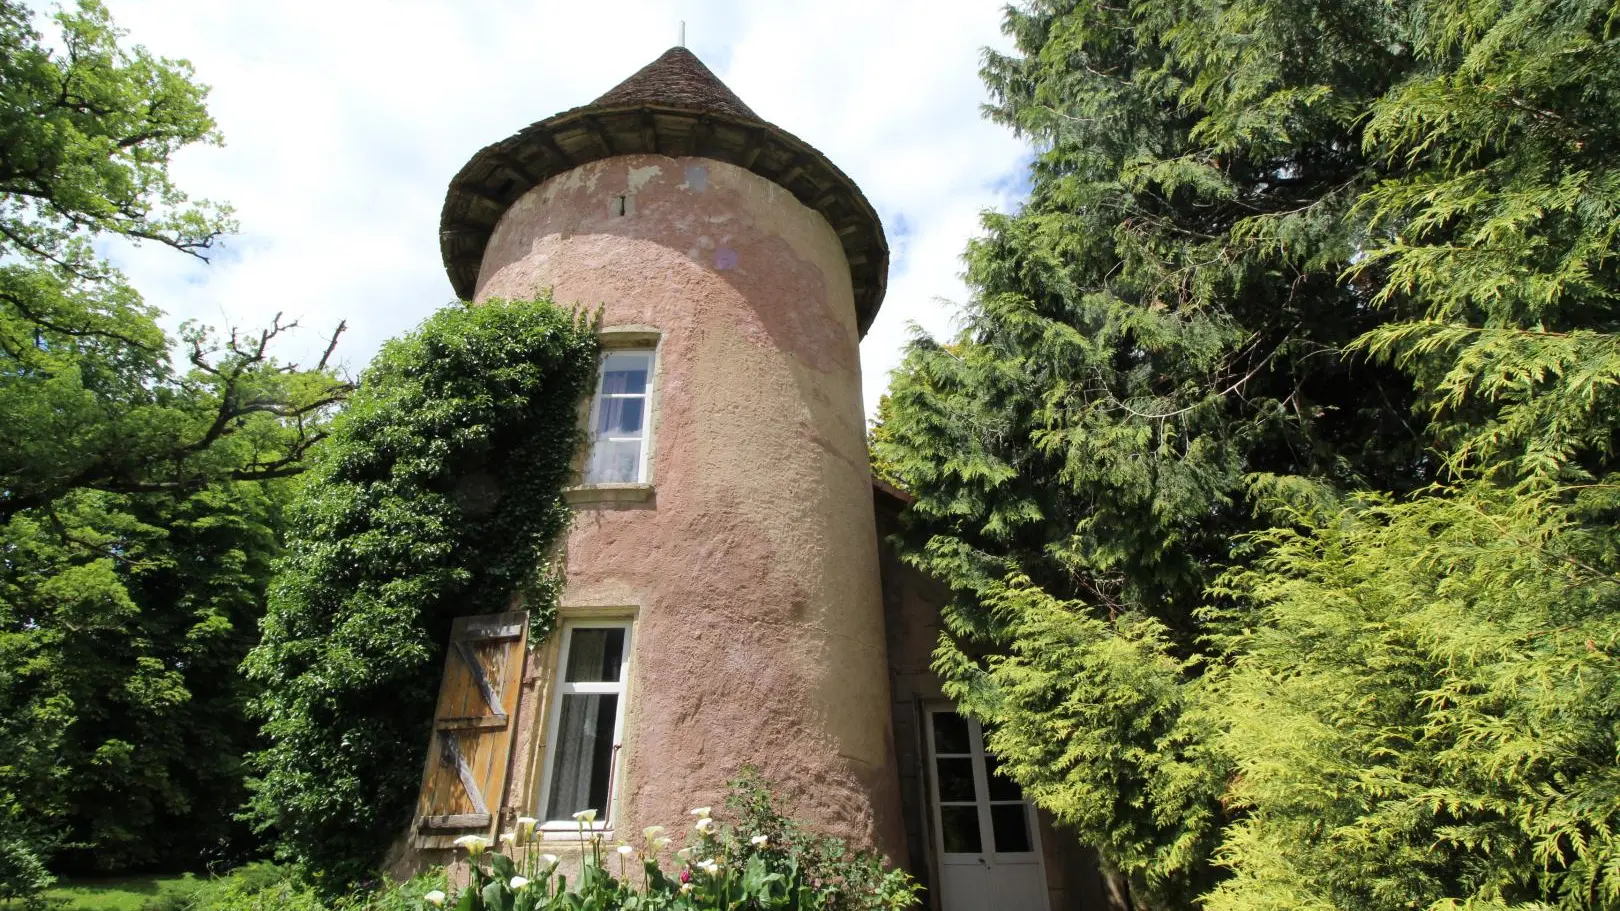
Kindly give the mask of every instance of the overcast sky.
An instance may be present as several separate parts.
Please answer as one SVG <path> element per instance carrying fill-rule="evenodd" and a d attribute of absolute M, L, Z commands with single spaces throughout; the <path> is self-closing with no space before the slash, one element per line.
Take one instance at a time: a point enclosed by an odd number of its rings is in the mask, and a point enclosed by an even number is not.
<path fill-rule="evenodd" d="M 185 151 L 175 165 L 176 180 L 192 195 L 232 203 L 242 228 L 210 266 L 158 248 L 113 253 L 151 303 L 180 319 L 253 327 L 282 311 L 306 327 L 286 353 L 309 358 L 340 319 L 350 324 L 338 352 L 351 371 L 362 369 L 382 341 L 408 330 L 454 298 L 436 246 L 439 213 L 448 181 L 475 151 L 553 113 L 588 102 L 675 44 L 679 21 L 687 22 L 687 43 L 756 113 L 818 147 L 861 186 L 884 222 L 893 253 L 887 298 L 861 349 L 868 413 L 883 390 L 912 323 L 946 334 L 964 293 L 960 255 L 984 208 L 1011 208 L 1023 189 L 1026 147 L 978 114 L 986 95 L 976 75 L 983 46 L 1004 47 L 998 0 L 275 0 L 105 0 L 129 39 L 163 55 L 191 59 L 228 144 Z"/>

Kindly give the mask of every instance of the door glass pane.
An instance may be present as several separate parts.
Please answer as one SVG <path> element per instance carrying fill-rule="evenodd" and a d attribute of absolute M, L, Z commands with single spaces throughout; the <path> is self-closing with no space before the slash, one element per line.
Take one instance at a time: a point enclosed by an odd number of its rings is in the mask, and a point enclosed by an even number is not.
<path fill-rule="evenodd" d="M 625 635 L 624 628 L 573 628 L 569 644 L 569 656 L 564 678 L 566 682 L 618 682 L 621 674 Z"/>
<path fill-rule="evenodd" d="M 995 801 L 1011 800 L 1016 801 L 1023 801 L 1023 796 L 1021 790 L 1017 784 L 999 773 L 999 763 L 993 754 L 986 753 L 985 758 L 990 800 Z"/>
<path fill-rule="evenodd" d="M 598 434 L 604 436 L 639 436 L 642 430 L 645 399 L 640 398 L 605 398 L 600 401 L 598 411 Z"/>
<path fill-rule="evenodd" d="M 564 694 L 562 698 L 548 804 L 545 816 L 547 820 L 570 820 L 573 813 L 585 809 L 597 809 L 599 822 L 606 820 L 608 784 L 612 761 L 613 734 L 618 700 L 618 694 Z"/>
<path fill-rule="evenodd" d="M 602 372 L 602 392 L 606 394 L 625 393 L 640 394 L 645 392 L 651 359 L 650 353 L 642 352 L 615 352 L 607 354 L 603 361 Z"/>
<path fill-rule="evenodd" d="M 938 712 L 933 715 L 934 727 L 935 751 L 939 754 L 970 754 L 971 748 L 967 720 L 962 716 L 955 713 Z"/>
<path fill-rule="evenodd" d="M 632 483 L 640 481 L 641 440 L 610 440 L 598 439 L 594 444 L 586 478 L 587 483 Z"/>
<path fill-rule="evenodd" d="M 941 820 L 941 830 L 945 853 L 980 853 L 981 843 L 977 808 L 973 806 L 942 806 L 940 810 Z"/>
<path fill-rule="evenodd" d="M 973 772 L 973 766 L 971 758 L 942 758 L 937 760 L 939 796 L 942 801 L 973 801 L 977 798 Z"/>
<path fill-rule="evenodd" d="M 994 851 L 1003 853 L 1028 852 L 1032 850 L 1029 830 L 1026 805 L 1020 803 L 992 805 L 991 812 L 994 846 Z"/>

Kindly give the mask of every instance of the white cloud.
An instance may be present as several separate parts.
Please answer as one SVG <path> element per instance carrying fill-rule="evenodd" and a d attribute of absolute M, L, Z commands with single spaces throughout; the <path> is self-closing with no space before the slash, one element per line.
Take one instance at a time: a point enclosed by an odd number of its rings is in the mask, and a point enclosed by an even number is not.
<path fill-rule="evenodd" d="M 1021 168 L 1025 149 L 1004 130 L 980 119 L 979 48 L 1000 45 L 1001 0 L 732 0 L 600 0 L 590 3 L 525 0 L 352 0 L 197 3 L 193 0 L 108 0 L 115 20 L 152 51 L 193 61 L 228 144 L 224 149 L 187 149 L 175 164 L 175 177 L 192 195 L 228 201 L 235 207 L 243 231 L 209 267 L 157 248 L 118 254 L 140 289 L 176 323 L 183 319 L 258 327 L 280 310 L 307 328 L 290 352 L 309 358 L 340 318 L 351 326 L 339 352 L 352 368 L 362 367 L 383 340 L 407 330 L 453 297 L 437 248 L 438 214 L 448 180 L 476 150 L 550 114 L 587 102 L 657 56 L 675 40 L 678 21 L 686 20 L 688 44 L 756 112 L 815 145 L 858 182 L 883 217 L 894 252 L 886 303 L 862 346 L 867 409 L 873 409 L 913 321 L 938 334 L 950 331 L 952 310 L 938 300 L 962 301 L 960 255 L 982 208 L 1010 206 L 1005 189 Z"/>

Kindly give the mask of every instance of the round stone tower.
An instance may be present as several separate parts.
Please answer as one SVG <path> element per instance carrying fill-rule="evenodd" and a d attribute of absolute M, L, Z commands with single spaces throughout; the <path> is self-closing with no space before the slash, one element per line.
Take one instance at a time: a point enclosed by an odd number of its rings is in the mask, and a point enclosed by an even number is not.
<path fill-rule="evenodd" d="M 690 52 L 676 47 L 591 104 L 551 117 L 479 152 L 452 181 L 441 224 L 441 247 L 450 279 L 464 299 L 527 298 L 549 289 L 557 302 L 602 310 L 605 366 L 590 412 L 593 449 L 582 461 L 558 633 L 530 657 L 505 806 L 546 820 L 595 804 L 618 839 L 652 824 L 683 825 L 688 807 L 719 802 L 727 779 L 746 763 L 761 769 L 798 817 L 899 859 L 904 857 L 872 492 L 865 443 L 858 344 L 884 295 L 888 252 L 877 214 L 851 180 L 811 146 L 756 116 Z"/>

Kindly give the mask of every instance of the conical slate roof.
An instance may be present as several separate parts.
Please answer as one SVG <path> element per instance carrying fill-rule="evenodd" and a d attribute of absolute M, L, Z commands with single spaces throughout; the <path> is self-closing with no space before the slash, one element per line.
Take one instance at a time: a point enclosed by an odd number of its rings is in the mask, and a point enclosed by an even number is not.
<path fill-rule="evenodd" d="M 743 167 L 789 190 L 804 204 L 819 212 L 837 233 L 849 263 L 860 332 L 864 335 L 884 297 L 889 253 L 878 215 L 856 185 L 822 154 L 793 135 L 760 119 L 690 51 L 676 46 L 590 104 L 552 116 L 478 152 L 452 180 L 441 217 L 440 242 L 445 267 L 458 296 L 469 300 L 474 292 L 485 248 L 502 214 L 525 193 L 548 178 L 595 160 L 630 154 L 706 157 Z"/>
<path fill-rule="evenodd" d="M 676 46 L 591 103 L 593 107 L 609 107 L 648 104 L 675 105 L 756 121 L 760 119 L 692 53 L 684 47 Z"/>

